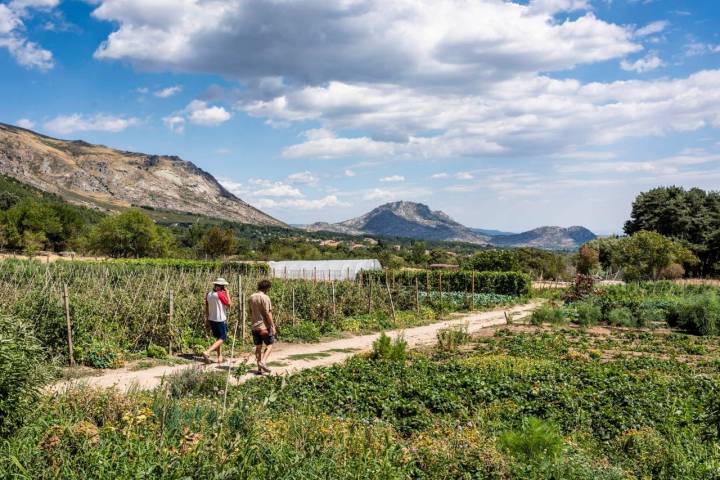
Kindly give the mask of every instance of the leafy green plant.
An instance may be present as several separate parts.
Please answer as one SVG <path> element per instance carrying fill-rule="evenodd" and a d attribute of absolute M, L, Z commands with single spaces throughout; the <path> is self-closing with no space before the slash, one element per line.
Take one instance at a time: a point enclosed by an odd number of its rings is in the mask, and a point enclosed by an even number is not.
<path fill-rule="evenodd" d="M 168 354 L 167 350 L 164 347 L 153 344 L 149 344 L 147 348 L 147 356 L 151 358 L 162 359 L 167 358 Z"/>
<path fill-rule="evenodd" d="M 598 324 L 602 319 L 602 309 L 598 306 L 588 302 L 579 302 L 574 305 L 576 312 L 576 323 L 582 326 L 592 326 Z"/>
<path fill-rule="evenodd" d="M 282 340 L 289 341 L 318 342 L 321 337 L 320 327 L 315 323 L 307 321 L 302 321 L 294 325 L 286 325 L 279 331 L 278 335 Z"/>
<path fill-rule="evenodd" d="M 541 325 L 545 323 L 549 323 L 554 325 L 566 323 L 566 316 L 565 312 L 562 308 L 544 304 L 533 312 L 530 319 L 530 323 L 534 325 Z"/>
<path fill-rule="evenodd" d="M 716 335 L 720 334 L 720 298 L 716 292 L 707 292 L 686 298 L 676 304 L 669 318 L 669 323 L 674 326 L 684 329 L 690 332 L 702 335 Z"/>
<path fill-rule="evenodd" d="M 40 394 L 40 388 L 49 379 L 48 368 L 43 365 L 44 359 L 44 353 L 37 339 L 33 336 L 27 323 L 17 318 L 5 315 L 0 315 L 0 436 L 9 433 L 20 425 L 25 417 L 32 409 Z"/>
<path fill-rule="evenodd" d="M 393 340 L 383 332 L 378 339 L 373 342 L 373 349 L 371 358 L 396 362 L 403 362 L 407 356 L 407 343 L 402 336 L 398 336 Z"/>
<path fill-rule="evenodd" d="M 519 430 L 506 432 L 500 436 L 499 441 L 502 448 L 520 460 L 533 463 L 544 462 L 551 462 L 561 454 L 563 445 L 563 440 L 557 427 L 550 423 L 534 417 L 523 418 L 522 426 Z"/>
<path fill-rule="evenodd" d="M 470 336 L 468 332 L 468 324 L 460 327 L 455 327 L 443 329 L 437 332 L 437 349 L 440 351 L 451 351 L 457 349 L 458 347 L 468 343 L 470 339 Z"/>
<path fill-rule="evenodd" d="M 636 326 L 636 321 L 634 317 L 633 312 L 628 308 L 622 307 L 611 309 L 608 315 L 608 321 L 611 325 L 615 326 L 626 327 L 631 327 Z"/>
<path fill-rule="evenodd" d="M 123 365 L 122 353 L 116 344 L 106 341 L 95 341 L 86 346 L 79 349 L 80 361 L 84 364 L 91 367 L 101 369 L 118 368 Z"/>

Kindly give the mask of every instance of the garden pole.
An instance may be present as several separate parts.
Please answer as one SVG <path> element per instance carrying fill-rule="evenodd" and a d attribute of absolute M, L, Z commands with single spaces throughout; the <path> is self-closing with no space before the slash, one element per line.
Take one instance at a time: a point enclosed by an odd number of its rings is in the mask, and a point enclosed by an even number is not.
<path fill-rule="evenodd" d="M 419 282 L 417 276 L 415 278 L 415 291 L 416 311 L 419 317 L 420 314 L 419 293 Z"/>
<path fill-rule="evenodd" d="M 438 272 L 439 281 L 440 301 L 440 308 L 441 314 L 444 310 L 443 297 L 442 278 L 442 270 Z"/>
<path fill-rule="evenodd" d="M 471 299 L 472 297 L 471 304 L 471 309 L 474 310 L 475 308 L 475 270 L 472 270 L 471 285 Z"/>
<path fill-rule="evenodd" d="M 368 313 L 369 315 L 372 311 L 372 278 L 368 276 L 368 292 L 369 290 L 368 297 Z"/>
<path fill-rule="evenodd" d="M 334 317 L 336 317 L 336 299 L 335 282 L 331 280 L 332 296 L 333 316 Z"/>
<path fill-rule="evenodd" d="M 69 352 L 69 358 L 70 366 L 74 368 L 75 363 L 73 347 L 72 330 L 70 312 L 69 298 L 68 291 L 67 283 L 63 283 L 63 293 L 64 305 L 67 328 L 67 336 Z"/>
<path fill-rule="evenodd" d="M 237 316 L 241 318 L 242 324 L 241 332 L 242 338 L 242 344 L 245 344 L 246 329 L 245 312 L 245 306 L 243 290 L 242 285 L 242 276 L 238 273 L 238 297 L 240 313 L 241 314 Z"/>
<path fill-rule="evenodd" d="M 295 288 L 293 284 L 292 289 L 292 323 L 294 327 L 296 324 L 296 318 L 295 299 Z"/>
<path fill-rule="evenodd" d="M 428 271 L 426 271 L 426 292 L 429 296 L 430 290 L 430 272 Z"/>
<path fill-rule="evenodd" d="M 386 278 L 386 287 L 390 303 L 393 320 L 393 324 L 397 325 L 397 321 L 395 312 L 394 303 L 392 297 L 392 293 L 391 293 L 389 284 L 387 280 L 387 275 Z"/>
<path fill-rule="evenodd" d="M 169 355 L 172 356 L 172 337 L 174 321 L 174 293 L 171 288 L 169 291 L 169 310 L 168 319 L 170 336 L 169 341 Z"/>
<path fill-rule="evenodd" d="M 351 278 L 350 277 L 350 269 L 348 266 L 347 271 L 347 275 L 346 280 L 348 280 L 348 282 Z"/>

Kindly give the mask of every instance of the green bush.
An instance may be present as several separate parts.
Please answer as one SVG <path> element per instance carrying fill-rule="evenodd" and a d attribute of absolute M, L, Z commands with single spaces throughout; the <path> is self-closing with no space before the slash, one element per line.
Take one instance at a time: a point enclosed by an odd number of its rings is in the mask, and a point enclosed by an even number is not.
<path fill-rule="evenodd" d="M 636 322 L 633 313 L 629 308 L 623 307 L 618 307 L 620 308 L 615 308 L 609 311 L 608 316 L 608 321 L 611 325 L 625 327 L 631 327 L 636 326 Z"/>
<path fill-rule="evenodd" d="M 207 372 L 204 368 L 200 367 L 184 368 L 178 372 L 168 376 L 165 380 L 169 386 L 169 390 L 172 397 L 177 398 L 184 397 L 189 395 L 204 396 L 216 396 L 224 391 L 227 379 L 227 374 L 220 371 Z"/>
<path fill-rule="evenodd" d="M 460 346 L 469 342 L 470 338 L 468 331 L 468 325 L 465 326 L 442 329 L 437 332 L 437 349 L 440 351 L 451 351 L 456 349 Z"/>
<path fill-rule="evenodd" d="M 407 343 L 402 336 L 396 337 L 394 341 L 383 332 L 377 340 L 373 342 L 373 350 L 371 358 L 399 362 L 401 362 L 405 360 L 407 356 Z"/>
<path fill-rule="evenodd" d="M 580 302 L 575 304 L 575 309 L 577 314 L 576 323 L 582 326 L 592 326 L 598 324 L 602 319 L 602 311 L 600 307 L 591 303 L 585 302 Z"/>
<path fill-rule="evenodd" d="M 84 365 L 99 369 L 118 368 L 122 366 L 123 362 L 121 350 L 114 344 L 108 341 L 95 341 L 88 345 L 78 348 L 78 355 L 79 359 Z"/>
<path fill-rule="evenodd" d="M 642 305 L 637 312 L 637 320 L 638 326 L 643 327 L 651 326 L 654 324 L 666 322 L 667 318 L 667 313 L 665 309 L 649 305 Z"/>
<path fill-rule="evenodd" d="M 43 364 L 44 356 L 43 351 L 37 339 L 33 336 L 27 323 L 15 317 L 0 314 L 0 437 L 12 431 L 20 425 L 27 414 L 33 409 L 34 405 L 40 394 L 42 385 L 49 379 L 48 366 Z"/>
<path fill-rule="evenodd" d="M 417 283 L 420 289 L 426 291 L 429 285 L 431 291 L 458 292 L 470 292 L 474 289 L 474 293 L 491 293 L 518 296 L 527 295 L 530 291 L 532 281 L 527 274 L 516 272 L 483 272 L 461 271 L 438 271 L 434 270 L 416 271 L 370 271 L 362 272 L 362 280 L 366 282 L 370 280 L 384 286 L 386 282 L 392 285 L 402 285 L 413 289 Z"/>
<path fill-rule="evenodd" d="M 717 293 L 713 292 L 707 292 L 683 299 L 676 304 L 668 319 L 671 326 L 675 326 L 683 329 L 689 332 L 702 335 L 718 335 L 720 332 L 720 299 Z"/>
<path fill-rule="evenodd" d="M 566 316 L 565 311 L 561 308 L 545 304 L 534 311 L 530 319 L 530 323 L 534 325 L 541 325 L 545 323 L 549 323 L 554 325 L 566 323 Z"/>
<path fill-rule="evenodd" d="M 554 425 L 534 417 L 524 418 L 521 430 L 506 432 L 500 436 L 499 441 L 502 448 L 521 461 L 532 463 L 549 463 L 558 457 L 562 451 L 563 441 L 558 428 Z"/>
<path fill-rule="evenodd" d="M 153 344 L 150 344 L 147 348 L 147 356 L 151 358 L 162 359 L 167 358 L 168 354 L 167 350 L 164 347 Z"/>
<path fill-rule="evenodd" d="M 315 323 L 307 321 L 302 321 L 294 325 L 286 325 L 278 331 L 278 336 L 286 341 L 292 341 L 315 342 L 319 341 L 321 337 L 321 331 L 319 326 Z"/>

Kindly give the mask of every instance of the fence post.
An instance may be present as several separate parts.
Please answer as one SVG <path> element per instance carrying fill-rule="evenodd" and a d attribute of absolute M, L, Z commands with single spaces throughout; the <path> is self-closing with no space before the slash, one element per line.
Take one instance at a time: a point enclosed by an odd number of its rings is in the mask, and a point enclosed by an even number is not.
<path fill-rule="evenodd" d="M 370 314 L 372 311 L 372 277 L 368 276 L 368 292 L 369 290 L 368 297 L 368 313 Z"/>
<path fill-rule="evenodd" d="M 172 356 L 172 334 L 174 322 L 174 292 L 171 288 L 169 291 L 169 311 L 168 315 L 169 331 L 170 333 L 169 338 L 169 342 L 168 351 L 170 356 Z"/>
<path fill-rule="evenodd" d="M 440 303 L 440 308 L 441 314 L 444 310 L 443 298 L 442 277 L 442 270 L 438 272 L 439 283 Z"/>
<path fill-rule="evenodd" d="M 295 288 L 293 284 L 292 289 L 292 325 L 295 326 L 296 324 L 296 317 L 295 298 Z"/>
<path fill-rule="evenodd" d="M 419 316 L 420 312 L 419 293 L 419 282 L 417 276 L 415 278 L 415 296 L 416 308 L 416 312 Z"/>
<path fill-rule="evenodd" d="M 395 311 L 394 304 L 392 297 L 392 292 L 391 294 L 389 283 L 387 280 L 387 275 L 386 278 L 386 287 L 390 303 L 393 320 L 393 322 L 396 326 L 397 323 Z"/>
<path fill-rule="evenodd" d="M 69 358 L 70 366 L 74 368 L 75 363 L 73 347 L 72 330 L 70 312 L 69 298 L 68 291 L 67 283 L 63 283 L 63 293 L 64 305 L 67 328 L 67 335 L 69 354 Z"/>
<path fill-rule="evenodd" d="M 472 270 L 471 285 L 471 309 L 475 310 L 475 272 L 476 271 Z"/>
<path fill-rule="evenodd" d="M 335 282 L 331 280 L 332 296 L 333 316 L 334 318 L 336 315 L 336 299 Z"/>
<path fill-rule="evenodd" d="M 350 278 L 350 269 L 348 266 L 347 271 L 347 275 L 346 280 L 348 280 L 349 282 Z"/>
<path fill-rule="evenodd" d="M 245 343 L 246 331 L 246 323 L 245 308 L 244 295 L 242 281 L 242 276 L 238 273 L 238 294 L 239 308 L 240 310 L 239 315 L 241 322 L 241 331 L 242 341 L 243 347 Z"/>
<path fill-rule="evenodd" d="M 313 282 L 316 283 L 317 283 L 317 267 L 313 267 Z"/>

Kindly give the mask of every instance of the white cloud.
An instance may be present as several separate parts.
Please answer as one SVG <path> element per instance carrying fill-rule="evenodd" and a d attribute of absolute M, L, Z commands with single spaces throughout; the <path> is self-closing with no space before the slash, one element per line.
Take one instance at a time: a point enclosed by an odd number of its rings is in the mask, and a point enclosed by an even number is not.
<path fill-rule="evenodd" d="M 129 61 L 147 68 L 210 73 L 238 78 L 258 86 L 265 79 L 273 79 L 272 85 L 322 85 L 333 80 L 344 82 L 394 83 L 407 86 L 441 86 L 470 87 L 520 74 L 568 69 L 577 65 L 622 57 L 641 48 L 632 42 L 632 32 L 623 27 L 600 20 L 591 13 L 561 20 L 554 18 L 553 13 L 587 8 L 587 2 L 580 0 L 537 0 L 531 5 L 495 0 L 421 0 L 398 2 L 375 0 L 348 0 L 337 2 L 321 0 L 287 0 L 280 2 L 193 0 L 148 2 L 144 0 L 102 0 L 93 14 L 96 18 L 113 22 L 117 29 L 95 51 L 96 58 Z"/>
<path fill-rule="evenodd" d="M 164 124 L 172 131 L 176 133 L 183 133 L 187 122 L 197 125 L 212 127 L 217 126 L 229 120 L 233 115 L 223 107 L 217 106 L 210 106 L 206 102 L 199 100 L 193 100 L 186 108 L 163 118 Z"/>
<path fill-rule="evenodd" d="M 630 62 L 626 60 L 621 60 L 621 68 L 626 71 L 633 71 L 638 73 L 642 73 L 654 70 L 664 65 L 664 62 L 655 53 L 651 53 L 643 58 L 639 59 L 634 62 Z"/>
<path fill-rule="evenodd" d="M 456 179 L 461 180 L 470 180 L 474 179 L 474 175 L 468 172 L 458 172 L 455 176 Z"/>
<path fill-rule="evenodd" d="M 185 118 L 180 115 L 171 115 L 163 118 L 163 122 L 168 129 L 175 133 L 184 133 L 185 125 Z"/>
<path fill-rule="evenodd" d="M 54 67 L 54 61 L 52 53 L 27 38 L 25 25 L 23 20 L 31 17 L 30 9 L 39 9 L 48 10 L 58 5 L 59 0 L 17 0 L 6 4 L 0 4 L 0 48 L 6 48 L 12 57 L 21 65 L 28 68 L 46 71 Z"/>
<path fill-rule="evenodd" d="M 394 183 L 403 182 L 405 181 L 405 177 L 400 175 L 391 175 L 393 176 L 388 176 L 380 178 L 379 181 L 385 183 Z"/>
<path fill-rule="evenodd" d="M 319 179 L 309 171 L 304 171 L 302 172 L 297 172 L 289 175 L 288 180 L 293 183 L 314 186 L 319 183 Z"/>
<path fill-rule="evenodd" d="M 342 207 L 349 206 L 347 202 L 340 201 L 336 195 L 330 195 L 316 199 L 291 199 L 279 200 L 262 198 L 251 203 L 259 208 L 270 209 L 282 209 L 305 210 L 320 210 L 331 207 Z"/>
<path fill-rule="evenodd" d="M 154 92 L 154 96 L 161 98 L 167 98 L 176 95 L 182 91 L 182 87 L 177 85 L 173 86 L 167 87 Z"/>
<path fill-rule="evenodd" d="M 355 177 L 356 175 L 356 174 L 353 170 L 349 169 L 346 169 L 344 172 L 344 176 L 349 177 Z"/>
<path fill-rule="evenodd" d="M 96 114 L 91 116 L 79 114 L 57 116 L 44 124 L 45 129 L 54 133 L 61 134 L 68 134 L 77 132 L 98 131 L 117 133 L 122 131 L 132 126 L 139 124 L 139 119 L 132 117 L 121 117 L 104 114 Z"/>
<path fill-rule="evenodd" d="M 16 125 L 22 128 L 28 129 L 32 129 L 35 127 L 35 123 L 31 120 L 26 118 L 22 118 L 22 119 L 17 120 Z"/>
<path fill-rule="evenodd" d="M 144 95 L 148 93 L 149 93 L 149 88 L 145 87 L 139 87 L 134 90 L 139 94 Z"/>
<path fill-rule="evenodd" d="M 299 190 L 297 188 L 279 181 L 272 182 L 268 180 L 258 179 L 251 182 L 261 187 L 260 188 L 252 192 L 253 196 L 258 197 L 288 197 L 299 198 L 304 197 L 304 194 Z"/>
<path fill-rule="evenodd" d="M 368 201 L 380 201 L 385 202 L 403 200 L 411 200 L 426 197 L 430 193 L 427 189 L 419 187 L 409 187 L 405 188 L 401 187 L 392 188 L 388 187 L 386 188 L 376 188 L 365 191 L 362 195 L 362 199 Z"/>
<path fill-rule="evenodd" d="M 668 21 L 663 20 L 661 21 L 656 21 L 636 30 L 635 35 L 642 37 L 648 36 L 660 33 L 666 29 L 670 24 Z"/>
<path fill-rule="evenodd" d="M 431 179 L 445 179 L 449 178 L 449 174 L 445 172 L 440 172 L 442 173 L 438 173 L 431 175 Z"/>

